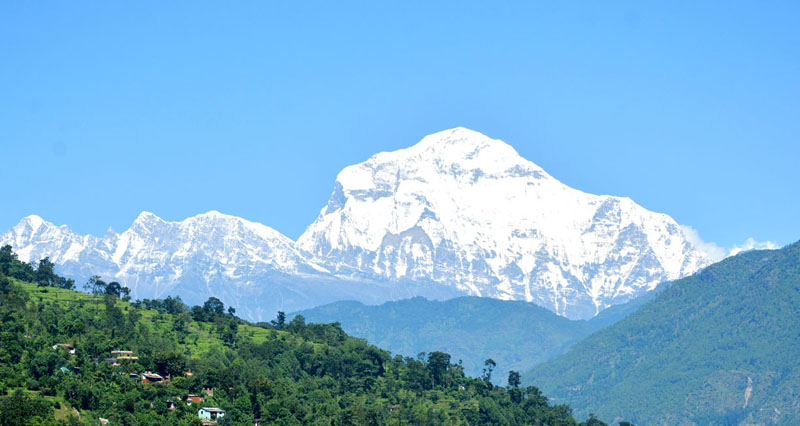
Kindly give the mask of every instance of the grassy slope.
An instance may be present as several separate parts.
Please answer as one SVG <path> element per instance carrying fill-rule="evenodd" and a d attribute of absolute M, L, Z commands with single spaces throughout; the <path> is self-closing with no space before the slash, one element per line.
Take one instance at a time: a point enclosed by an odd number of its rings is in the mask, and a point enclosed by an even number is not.
<path fill-rule="evenodd" d="M 609 419 L 619 414 L 640 424 L 721 424 L 759 423 L 800 424 L 800 317 L 800 242 L 780 250 L 745 253 L 711 266 L 695 275 L 675 282 L 648 304 L 616 324 L 589 337 L 558 358 L 538 366 L 523 376 L 524 380 L 535 383 L 556 402 L 565 402 L 574 407 L 578 417 L 590 411 Z M 745 401 L 749 383 L 751 387 L 750 397 Z"/>
<path fill-rule="evenodd" d="M 33 284 L 11 279 L 27 291 L 33 300 L 41 300 L 47 302 L 56 302 L 62 305 L 94 312 L 98 317 L 104 312 L 102 297 L 71 290 L 48 287 L 39 287 Z M 182 346 L 194 357 L 198 357 L 213 347 L 220 349 L 224 346 L 223 342 L 212 333 L 213 323 L 202 323 L 191 320 L 187 325 L 192 335 Z M 152 332 L 160 334 L 172 328 L 173 324 L 172 316 L 168 314 L 163 314 L 153 310 L 142 309 L 142 322 L 148 326 Z M 262 343 L 272 336 L 283 336 L 283 338 L 292 338 L 291 333 L 275 330 L 270 330 L 246 324 L 239 327 L 238 332 L 239 337 L 248 337 L 254 344 Z M 130 303 L 119 300 L 116 305 L 126 312 Z M 79 342 L 68 342 L 74 344 Z"/>

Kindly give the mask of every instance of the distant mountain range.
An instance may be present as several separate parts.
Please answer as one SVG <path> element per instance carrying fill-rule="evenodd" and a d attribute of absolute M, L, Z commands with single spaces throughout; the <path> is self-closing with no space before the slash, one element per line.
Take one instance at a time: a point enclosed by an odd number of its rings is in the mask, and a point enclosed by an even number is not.
<path fill-rule="evenodd" d="M 441 301 L 432 301 L 419 297 L 372 306 L 352 301 L 338 302 L 295 313 L 289 316 L 302 315 L 307 322 L 322 323 L 338 322 L 348 334 L 366 339 L 370 342 L 402 356 L 416 357 L 421 352 L 441 351 L 451 354 L 454 361 L 462 361 L 466 373 L 474 377 L 481 376 L 485 360 L 492 358 L 497 364 L 492 378 L 495 383 L 505 383 L 510 370 L 523 372 L 564 352 L 584 337 L 625 317 L 643 304 L 651 300 L 658 291 L 653 291 L 626 303 L 609 308 L 590 320 L 569 320 L 534 304 L 521 301 L 508 301 L 470 296 Z"/>
<path fill-rule="evenodd" d="M 619 322 L 588 337 L 557 358 L 539 365 L 523 375 L 523 380 L 536 385 L 556 403 L 568 403 L 579 416 L 591 412 L 611 421 L 617 415 L 637 424 L 660 425 L 721 425 L 800 424 L 800 283 L 800 241 L 779 250 L 752 251 L 740 254 L 708 267 L 694 275 L 674 282 L 650 302 Z"/>
<path fill-rule="evenodd" d="M 10 244 L 25 262 L 50 257 L 61 273 L 82 280 L 95 273 L 129 286 L 135 297 L 157 297 L 176 293 L 195 304 L 212 295 L 220 298 L 250 319 L 272 318 L 276 309 L 294 311 L 348 298 L 373 303 L 419 295 L 436 299 L 467 295 L 533 302 L 567 318 L 588 319 L 610 306 L 622 303 L 653 289 L 658 283 L 686 276 L 709 264 L 711 260 L 690 244 L 681 227 L 667 215 L 650 212 L 627 198 L 587 194 L 566 186 L 520 155 L 510 145 L 462 127 L 429 135 L 410 148 L 375 155 L 367 161 L 344 169 L 338 176 L 331 199 L 297 242 L 266 226 L 213 211 L 178 222 L 167 222 L 150 213 L 142 213 L 128 230 L 99 237 L 78 235 L 65 226 L 57 226 L 31 215 L 0 237 L 0 244 Z"/>

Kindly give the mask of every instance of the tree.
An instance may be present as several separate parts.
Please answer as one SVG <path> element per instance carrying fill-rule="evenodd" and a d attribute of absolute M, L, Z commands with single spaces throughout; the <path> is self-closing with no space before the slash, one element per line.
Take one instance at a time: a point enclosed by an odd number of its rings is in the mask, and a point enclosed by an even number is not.
<path fill-rule="evenodd" d="M 278 329 L 283 329 L 283 328 L 285 324 L 286 316 L 284 312 L 282 311 L 278 311 L 276 320 L 274 320 L 271 322 L 274 327 Z"/>
<path fill-rule="evenodd" d="M 111 281 L 113 282 L 108 283 L 105 289 L 105 294 L 118 297 L 120 296 L 122 287 L 120 283 L 115 281 Z"/>
<path fill-rule="evenodd" d="M 162 301 L 163 309 L 166 313 L 173 314 L 181 314 L 187 312 L 188 308 L 183 302 L 180 296 L 173 297 L 169 296 Z"/>
<path fill-rule="evenodd" d="M 513 402 L 517 403 L 521 403 L 523 398 L 523 392 L 519 388 L 521 380 L 519 372 L 512 370 L 509 372 L 508 379 L 509 393 L 511 398 Z"/>
<path fill-rule="evenodd" d="M 607 426 L 607 423 L 604 422 L 600 420 L 592 413 L 590 413 L 588 418 L 583 422 L 579 423 L 578 426 Z"/>
<path fill-rule="evenodd" d="M 9 396 L 0 398 L 0 413 L 3 413 L 0 417 L 0 425 L 4 426 L 9 425 L 20 426 L 32 423 L 34 418 L 38 416 L 41 420 L 52 418 L 53 412 L 51 405 L 46 400 L 38 398 L 33 399 L 25 395 L 21 389 L 19 389 Z"/>
<path fill-rule="evenodd" d="M 59 287 L 62 288 L 71 290 L 75 288 L 75 281 L 72 279 L 64 279 L 63 277 L 59 277 Z"/>
<path fill-rule="evenodd" d="M 92 294 L 97 295 L 106 294 L 106 288 L 108 284 L 104 281 L 103 281 L 99 275 L 95 275 L 90 278 L 84 286 L 84 290 L 91 291 Z"/>
<path fill-rule="evenodd" d="M 46 287 L 54 286 L 56 282 L 57 277 L 54 271 L 54 264 L 50 261 L 49 257 L 45 257 L 45 258 L 38 262 L 38 266 L 36 270 L 35 277 L 36 284 L 39 286 Z"/>
<path fill-rule="evenodd" d="M 130 301 L 130 289 L 127 287 L 122 287 L 121 291 L 120 292 L 121 299 L 127 302 L 128 301 Z"/>
<path fill-rule="evenodd" d="M 120 308 L 116 306 L 116 299 L 113 295 L 104 295 L 106 326 L 112 330 L 112 335 L 124 332 L 129 331 L 125 326 L 125 318 Z"/>
<path fill-rule="evenodd" d="M 287 329 L 294 333 L 302 333 L 306 326 L 305 319 L 302 315 L 296 315 L 289 323 Z"/>
<path fill-rule="evenodd" d="M 434 351 L 429 354 L 428 359 L 427 366 L 429 370 L 435 386 L 437 385 L 442 386 L 445 384 L 445 379 L 450 363 L 451 356 L 449 354 L 438 351 Z"/>
<path fill-rule="evenodd" d="M 171 351 L 167 352 L 162 352 L 156 353 L 153 357 L 153 362 L 159 374 L 173 376 L 181 376 L 186 370 L 186 359 L 184 355 L 176 351 Z"/>
<path fill-rule="evenodd" d="M 3 275 L 25 281 L 34 281 L 34 272 L 32 267 L 27 263 L 20 261 L 10 245 L 4 245 L 0 250 L 0 271 Z"/>
<path fill-rule="evenodd" d="M 203 304 L 203 310 L 208 314 L 215 316 L 224 314 L 224 305 L 222 301 L 215 297 L 211 297 Z"/>
<path fill-rule="evenodd" d="M 193 320 L 200 322 L 207 321 L 207 315 L 205 311 L 202 307 L 196 305 L 191 308 L 190 313 Z"/>
<path fill-rule="evenodd" d="M 14 263 L 18 261 L 17 255 L 13 251 L 12 247 L 9 245 L 4 245 L 0 250 L 0 273 L 7 276 L 11 276 L 11 268 Z"/>
<path fill-rule="evenodd" d="M 484 366 L 482 378 L 487 384 L 491 384 L 491 376 L 493 371 L 496 366 L 496 362 L 490 358 L 485 361 Z"/>

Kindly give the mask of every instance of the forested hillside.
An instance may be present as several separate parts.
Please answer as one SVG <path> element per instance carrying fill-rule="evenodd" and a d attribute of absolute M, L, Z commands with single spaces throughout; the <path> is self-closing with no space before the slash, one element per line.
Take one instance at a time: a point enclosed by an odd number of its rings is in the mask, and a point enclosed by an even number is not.
<path fill-rule="evenodd" d="M 450 353 L 454 359 L 462 360 L 466 374 L 476 376 L 481 374 L 486 360 L 491 359 L 497 363 L 495 370 L 495 383 L 504 383 L 509 370 L 523 371 L 563 353 L 573 345 L 593 332 L 619 321 L 649 301 L 668 284 L 664 283 L 658 288 L 626 303 L 608 308 L 590 320 L 570 320 L 532 303 L 476 297 L 461 297 L 443 301 L 427 300 L 420 297 L 372 306 L 353 301 L 338 302 L 298 312 L 311 322 L 338 322 L 348 334 L 363 338 L 396 354 L 414 356 L 420 352 L 436 350 Z"/>
<path fill-rule="evenodd" d="M 524 377 L 526 381 L 536 383 L 555 401 L 572 405 L 579 414 L 594 412 L 610 420 L 619 414 L 640 424 L 677 425 L 800 424 L 800 272 L 800 242 L 778 250 L 752 251 L 727 259 L 685 279 L 675 281 L 651 302 L 618 323 L 587 338 L 559 357 L 536 367 Z"/>
<path fill-rule="evenodd" d="M 590 322 L 578 320 L 574 321 L 557 315 L 544 308 L 531 303 L 474 297 L 463 297 L 444 301 L 434 301 L 418 298 L 386 303 L 378 306 L 369 306 L 356 302 L 338 302 L 299 313 L 312 322 L 339 322 L 348 334 L 364 338 L 395 353 L 413 356 L 420 352 L 436 350 L 451 353 L 456 360 L 462 360 L 466 374 L 481 375 L 486 360 L 491 358 L 497 363 L 495 382 L 504 382 L 510 370 L 523 371 L 561 353 L 595 329 Z"/>
<path fill-rule="evenodd" d="M 393 356 L 361 339 L 348 337 L 337 324 L 308 324 L 299 316 L 287 322 L 281 313 L 270 323 L 251 324 L 241 320 L 219 300 L 211 298 L 202 306 L 186 307 L 179 298 L 127 302 L 125 289 L 96 277 L 89 284 L 90 295 L 67 289 L 75 285 L 55 275 L 45 260 L 34 267 L 19 261 L 8 247 L 0 251 L 0 396 L 0 425 L 100 424 L 101 418 L 118 425 L 199 425 L 198 407 L 213 407 L 225 411 L 218 424 L 251 425 L 259 418 L 262 424 L 302 425 L 459 424 L 525 424 L 576 425 L 567 406 L 549 406 L 546 398 L 534 387 L 521 387 L 516 372 L 509 387 L 494 387 L 488 377 L 470 379 L 447 353 L 433 351 L 415 359 Z M 601 424 L 593 418 L 584 424 Z"/>

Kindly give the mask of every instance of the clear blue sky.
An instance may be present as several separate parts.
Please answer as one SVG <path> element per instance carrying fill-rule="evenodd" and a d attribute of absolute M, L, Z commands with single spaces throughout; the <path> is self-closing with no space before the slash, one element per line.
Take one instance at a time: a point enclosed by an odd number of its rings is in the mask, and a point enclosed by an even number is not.
<path fill-rule="evenodd" d="M 436 6 L 426 2 L 135 2 L 1 2 L 0 7 L 0 147 L 3 181 L 0 233 L 32 212 L 82 233 L 102 234 L 108 226 L 123 231 L 143 209 L 173 221 L 213 209 L 264 223 L 295 239 L 313 221 L 330 196 L 336 174 L 344 167 L 364 160 L 374 153 L 410 146 L 427 133 L 462 125 L 505 140 L 563 182 L 589 192 L 629 196 L 642 205 L 698 229 L 703 238 L 729 247 L 750 237 L 786 244 L 800 238 L 800 2 L 791 2 L 644 2 L 453 2 Z"/>

